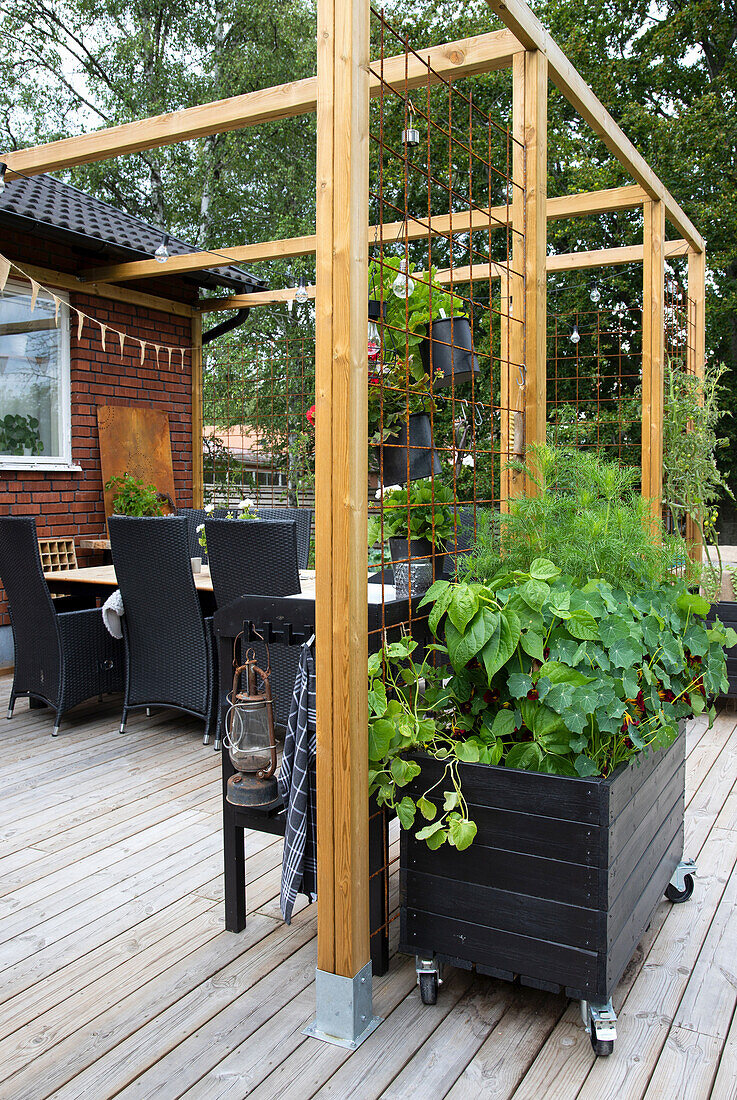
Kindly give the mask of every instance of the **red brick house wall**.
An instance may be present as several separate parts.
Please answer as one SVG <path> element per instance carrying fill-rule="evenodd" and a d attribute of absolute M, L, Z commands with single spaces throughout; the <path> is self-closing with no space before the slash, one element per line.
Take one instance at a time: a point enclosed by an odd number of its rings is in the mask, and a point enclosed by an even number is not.
<path fill-rule="evenodd" d="M 182 370 L 181 354 L 173 354 L 170 368 L 167 353 L 161 353 L 158 365 L 154 350 L 148 348 L 142 365 L 139 346 L 126 342 L 122 359 L 116 335 L 108 333 L 103 352 L 99 327 L 86 323 L 78 340 L 76 318 L 72 313 L 71 338 L 71 404 L 72 462 L 81 467 L 81 472 L 16 471 L 0 469 L 0 514 L 35 515 L 40 537 L 104 537 L 105 522 L 96 411 L 98 405 L 125 405 L 160 409 L 168 412 L 177 505 L 192 505 L 191 319 L 80 292 L 68 291 L 70 304 L 113 328 L 152 341 L 187 349 Z M 23 262 L 61 271 L 78 271 L 81 265 L 79 252 L 35 237 L 6 235 L 3 239 L 3 253 L 22 266 Z M 192 285 L 172 280 L 151 280 L 143 288 L 149 293 L 191 303 L 198 293 Z M 10 624 L 4 594 L 0 586 L 0 627 Z M 85 564 L 85 552 L 76 548 L 80 564 Z"/>

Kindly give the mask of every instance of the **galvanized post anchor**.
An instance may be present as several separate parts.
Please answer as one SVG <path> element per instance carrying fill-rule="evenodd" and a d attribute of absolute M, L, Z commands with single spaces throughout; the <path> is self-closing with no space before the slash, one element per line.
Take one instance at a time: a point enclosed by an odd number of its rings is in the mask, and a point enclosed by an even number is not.
<path fill-rule="evenodd" d="M 370 961 L 352 978 L 316 969 L 316 1010 L 314 1022 L 304 1029 L 304 1034 L 353 1051 L 379 1026 L 381 1018 L 373 1014 L 372 999 L 372 965 Z"/>

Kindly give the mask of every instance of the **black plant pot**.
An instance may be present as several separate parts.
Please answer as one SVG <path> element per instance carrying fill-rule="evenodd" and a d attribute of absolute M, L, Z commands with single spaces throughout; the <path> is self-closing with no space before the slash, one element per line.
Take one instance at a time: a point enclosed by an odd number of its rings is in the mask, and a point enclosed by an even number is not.
<path fill-rule="evenodd" d="M 409 429 L 404 423 L 396 435 L 389 436 L 382 446 L 376 448 L 376 455 L 382 474 L 383 485 L 405 484 L 407 480 L 408 460 L 409 462 L 409 481 L 423 479 L 442 472 L 441 463 L 432 445 L 432 432 L 429 416 L 423 412 L 409 415 Z"/>
<path fill-rule="evenodd" d="M 392 536 L 389 540 L 395 583 L 401 578 L 403 569 L 406 574 L 408 565 L 413 571 L 413 580 L 412 584 L 413 594 L 427 589 L 434 579 L 441 579 L 445 565 L 445 554 L 437 549 L 429 539 L 414 539 L 410 540 Z M 417 565 L 420 570 L 414 570 Z"/>
<path fill-rule="evenodd" d="M 726 626 L 737 630 L 737 602 L 722 600 L 712 606 L 707 616 L 707 621 L 713 622 L 716 617 Z M 737 646 L 725 650 L 729 686 L 726 695 L 722 698 L 737 698 Z"/>
<path fill-rule="evenodd" d="M 426 371 L 431 378 L 435 389 L 447 388 L 469 382 L 474 374 L 479 373 L 479 362 L 473 350 L 472 332 L 468 319 L 462 315 L 450 318 L 441 318 L 433 321 L 429 327 L 428 337 L 420 346 L 421 358 Z"/>

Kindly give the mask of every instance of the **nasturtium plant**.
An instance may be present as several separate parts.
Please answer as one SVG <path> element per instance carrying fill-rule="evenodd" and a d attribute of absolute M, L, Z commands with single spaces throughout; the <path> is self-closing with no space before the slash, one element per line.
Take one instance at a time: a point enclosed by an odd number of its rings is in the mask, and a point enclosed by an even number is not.
<path fill-rule="evenodd" d="M 571 777 L 607 776 L 640 753 L 665 748 L 676 739 L 680 720 L 706 712 L 713 717 L 709 699 L 727 689 L 724 647 L 737 644 L 737 634 L 718 621 L 706 622 L 710 603 L 675 576 L 628 593 L 599 578 L 582 583 L 564 575 L 549 559 L 537 558 L 524 570 L 497 573 L 488 583 L 436 581 L 421 603 L 429 608 L 429 627 L 437 639 L 418 668 L 413 659 L 416 641 L 394 642 L 370 659 L 370 781 L 380 803 L 394 807 L 404 828 L 414 827 L 418 814 L 429 822 L 416 835 L 434 848 L 445 842 L 464 848 L 475 832 L 461 788 L 458 762 L 503 766 Z M 434 789 L 414 797 L 420 786 L 422 753 L 445 762 L 442 812 Z"/>

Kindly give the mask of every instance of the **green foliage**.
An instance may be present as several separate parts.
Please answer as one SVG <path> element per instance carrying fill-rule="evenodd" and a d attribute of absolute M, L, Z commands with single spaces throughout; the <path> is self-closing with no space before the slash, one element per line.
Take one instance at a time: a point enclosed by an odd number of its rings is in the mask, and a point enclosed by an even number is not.
<path fill-rule="evenodd" d="M 714 505 L 724 493 L 733 496 L 717 464 L 717 451 L 728 443 L 727 438 L 718 438 L 719 423 L 726 414 L 719 406 L 724 389 L 721 382 L 727 370 L 724 366 L 711 363 L 706 365 L 703 378 L 698 378 L 667 360 L 665 365 L 663 435 L 664 495 L 672 516 L 674 529 L 679 530 L 685 526 L 685 519 L 690 517 L 700 533 L 704 544 L 714 548 L 716 559 L 711 554 L 704 568 L 702 583 L 712 599 L 719 599 L 723 571 L 716 526 L 717 515 Z"/>
<path fill-rule="evenodd" d="M 44 449 L 39 430 L 39 420 L 33 416 L 25 416 L 21 414 L 6 414 L 0 421 L 0 455 L 23 455 L 26 449 L 34 456 L 39 455 Z"/>
<path fill-rule="evenodd" d="M 381 500 L 381 512 L 370 514 L 368 525 L 368 545 L 372 546 L 383 537 L 385 541 L 393 537 L 412 539 L 426 539 L 438 546 L 444 545 L 454 533 L 454 497 L 452 488 L 437 479 L 411 481 L 406 487 L 396 486 L 377 490 L 376 498 Z"/>
<path fill-rule="evenodd" d="M 141 479 L 134 477 L 127 472 L 122 476 L 109 479 L 105 484 L 105 490 L 114 490 L 113 505 L 114 513 L 130 516 L 160 516 L 163 512 L 163 505 L 153 484 L 145 485 Z"/>
<path fill-rule="evenodd" d="M 639 477 L 639 471 L 620 467 L 592 452 L 536 445 L 529 448 L 529 464 L 513 463 L 537 489 L 537 494 L 512 500 L 508 514 L 482 517 L 475 548 L 459 561 L 462 578 L 487 583 L 500 569 L 528 571 L 536 557 L 555 559 L 562 571 L 583 586 L 593 576 L 633 593 L 645 585 L 665 580 L 675 565 L 683 566 L 687 560 L 683 539 L 667 536 L 660 525 L 650 518 L 649 506 L 634 489 Z"/>

